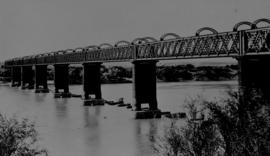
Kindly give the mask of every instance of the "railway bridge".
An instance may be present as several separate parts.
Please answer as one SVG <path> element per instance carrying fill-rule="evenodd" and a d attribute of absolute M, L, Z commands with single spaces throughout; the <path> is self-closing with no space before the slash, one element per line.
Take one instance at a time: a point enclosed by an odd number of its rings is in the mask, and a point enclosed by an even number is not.
<path fill-rule="evenodd" d="M 152 37 L 143 37 L 137 38 L 130 42 L 124 40 L 116 42 L 114 45 L 106 43 L 79 48 L 63 50 L 22 57 L 14 58 L 5 61 L 4 66 L 11 69 L 12 77 L 12 81 L 11 86 L 19 86 L 23 89 L 29 88 L 34 88 L 36 93 L 43 92 L 49 92 L 47 82 L 47 65 L 53 65 L 55 69 L 54 86 L 55 84 L 55 94 L 60 94 L 63 96 L 70 96 L 68 70 L 70 64 L 83 64 L 83 84 L 84 96 L 86 100 L 93 95 L 98 99 L 102 99 L 100 76 L 101 63 L 112 62 L 131 62 L 133 66 L 133 105 L 137 111 L 141 110 L 141 105 L 145 103 L 149 105 L 149 110 L 158 110 L 158 104 L 156 94 L 156 63 L 161 60 L 182 59 L 216 58 L 225 57 L 232 57 L 238 60 L 239 68 L 239 85 L 242 87 L 258 87 L 263 90 L 265 94 L 270 94 L 270 74 L 267 73 L 270 67 L 270 26 L 260 27 L 261 22 L 270 25 L 270 20 L 266 19 L 259 19 L 253 22 L 244 21 L 236 24 L 230 32 L 219 32 L 212 28 L 206 27 L 197 30 L 193 36 L 187 37 L 183 37 L 173 33 L 169 33 L 162 35 L 159 40 Z M 239 30 L 244 24 L 246 29 Z"/>

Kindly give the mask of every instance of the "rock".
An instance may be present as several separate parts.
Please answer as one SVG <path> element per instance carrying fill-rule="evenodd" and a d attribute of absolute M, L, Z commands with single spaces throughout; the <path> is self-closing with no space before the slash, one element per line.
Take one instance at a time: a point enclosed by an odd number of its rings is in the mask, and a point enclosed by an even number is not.
<path fill-rule="evenodd" d="M 178 113 L 166 114 L 165 116 L 169 118 L 180 118 L 178 119 L 186 118 L 186 113 L 182 112 L 180 112 Z"/>
<path fill-rule="evenodd" d="M 123 107 L 127 105 L 124 105 L 124 103 L 123 98 L 120 98 L 117 102 L 111 101 L 106 101 L 105 99 L 105 103 L 109 104 L 110 105 L 118 105 L 119 107 Z"/>
<path fill-rule="evenodd" d="M 159 110 L 154 110 L 156 111 L 150 110 L 146 111 L 137 111 L 135 114 L 135 119 L 148 119 L 157 118 L 161 118 L 161 111 Z"/>
<path fill-rule="evenodd" d="M 127 104 L 127 109 L 131 109 L 132 107 L 132 105 L 131 104 Z"/>
<path fill-rule="evenodd" d="M 49 89 L 37 89 L 36 88 L 35 93 L 49 93 Z"/>
<path fill-rule="evenodd" d="M 104 105 L 104 100 L 100 99 L 85 99 L 84 102 L 84 106 L 93 106 Z"/>
<path fill-rule="evenodd" d="M 168 115 L 172 115 L 171 114 L 170 112 L 161 112 L 161 115 L 166 115 L 164 116 Z"/>
<path fill-rule="evenodd" d="M 117 105 L 119 107 L 126 107 L 128 105 L 123 103 L 122 103 Z"/>
<path fill-rule="evenodd" d="M 82 98 L 82 95 L 75 94 L 71 94 L 71 98 L 72 97 Z"/>

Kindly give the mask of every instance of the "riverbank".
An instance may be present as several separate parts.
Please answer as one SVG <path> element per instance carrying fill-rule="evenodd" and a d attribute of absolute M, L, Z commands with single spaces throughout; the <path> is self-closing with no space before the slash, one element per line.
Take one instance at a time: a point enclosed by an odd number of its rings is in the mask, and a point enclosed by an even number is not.
<path fill-rule="evenodd" d="M 157 66 L 157 82 L 173 82 L 196 81 L 217 81 L 236 80 L 238 76 L 238 65 L 212 66 L 196 66 L 189 64 L 183 65 Z M 132 83 L 132 68 L 130 67 L 115 66 L 109 67 L 101 66 L 101 83 L 104 84 L 127 83 Z M 69 69 L 69 78 L 70 84 L 82 84 L 83 67 L 79 66 L 71 66 Z M 10 71 L 6 70 L 1 70 L 0 75 L 0 80 L 5 81 L 9 81 Z M 48 80 L 53 80 L 54 76 L 54 69 L 49 67 L 48 70 Z"/>
<path fill-rule="evenodd" d="M 238 76 L 238 65 L 215 66 L 200 66 L 196 67 L 190 64 L 185 65 L 165 66 L 157 66 L 157 82 L 174 82 L 197 81 L 218 81 L 237 80 Z M 123 67 L 119 66 L 108 67 L 102 66 L 101 71 L 101 82 L 104 84 L 127 83 L 132 83 L 132 68 Z M 82 84 L 82 75 L 83 75 L 81 67 L 74 67 L 70 69 L 70 84 Z M 53 75 L 49 76 L 53 78 Z M 52 74 L 54 72 L 49 72 Z"/>

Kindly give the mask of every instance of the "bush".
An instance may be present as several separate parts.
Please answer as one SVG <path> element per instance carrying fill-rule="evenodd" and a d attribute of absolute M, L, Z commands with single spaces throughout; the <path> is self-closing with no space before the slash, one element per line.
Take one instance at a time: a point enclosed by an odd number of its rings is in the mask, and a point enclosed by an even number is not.
<path fill-rule="evenodd" d="M 222 135 L 224 139 L 226 155 L 233 156 L 243 155 L 248 156 L 253 156 L 270 155 L 270 117 L 269 102 L 265 100 L 259 90 L 253 89 L 245 90 L 245 94 L 241 96 L 236 92 L 229 92 L 229 96 L 230 98 L 223 100 L 224 105 L 219 105 L 214 102 L 208 102 L 206 106 L 210 111 L 210 119 L 218 126 L 219 130 Z"/>
<path fill-rule="evenodd" d="M 45 149 L 41 149 L 36 145 L 38 140 L 38 134 L 36 130 L 35 129 L 35 124 L 27 119 L 23 119 L 20 121 L 14 117 L 9 119 L 4 116 L 0 114 L 0 155 L 3 156 L 36 156 L 47 155 L 47 153 Z"/>
<path fill-rule="evenodd" d="M 173 156 L 210 156 L 214 155 L 237 156 L 259 156 L 270 155 L 270 115 L 269 102 L 263 98 L 261 93 L 257 90 L 252 89 L 250 90 L 245 90 L 245 94 L 240 96 L 237 92 L 228 91 L 229 98 L 217 102 L 209 101 L 201 101 L 202 108 L 200 109 L 191 103 L 196 103 L 199 101 L 193 99 L 187 106 L 189 109 L 191 116 L 196 117 L 195 112 L 208 112 L 207 117 L 209 118 L 200 120 L 188 119 L 185 127 L 180 127 L 176 126 L 175 121 L 172 121 L 172 125 L 165 130 L 165 136 L 158 139 L 154 146 L 155 151 L 160 155 Z"/>
<path fill-rule="evenodd" d="M 175 124 L 175 121 L 171 122 L 171 126 L 166 128 L 164 137 L 158 138 L 154 145 L 154 149 L 159 155 L 164 156 L 212 156 L 219 153 L 220 148 L 224 146 L 223 143 L 222 138 L 218 131 L 218 127 L 214 125 L 211 121 L 206 121 L 198 122 L 188 121 L 186 126 L 181 128 Z"/>

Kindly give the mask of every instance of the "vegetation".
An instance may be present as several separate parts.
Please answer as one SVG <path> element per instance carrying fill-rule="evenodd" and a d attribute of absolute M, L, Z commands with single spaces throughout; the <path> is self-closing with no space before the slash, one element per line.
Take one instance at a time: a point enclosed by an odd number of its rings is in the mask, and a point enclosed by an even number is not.
<path fill-rule="evenodd" d="M 208 66 L 196 67 L 190 64 L 186 65 L 170 66 L 163 66 L 157 67 L 157 77 L 159 81 L 170 82 L 174 82 L 190 80 L 201 81 L 208 81 L 227 80 L 236 79 L 237 75 L 237 71 L 238 69 L 236 65 L 225 66 L 217 67 Z M 101 79 L 102 83 L 126 83 L 131 82 L 132 76 L 132 68 L 126 68 L 119 66 L 108 67 L 102 66 L 101 71 Z M 82 84 L 82 67 L 71 67 L 69 75 L 70 75 L 70 84 Z M 54 74 L 51 71 L 49 75 Z M 54 76 L 49 76 L 52 77 Z"/>
<path fill-rule="evenodd" d="M 35 128 L 35 124 L 31 122 L 26 119 L 24 119 L 20 121 L 14 117 L 9 119 L 0 114 L 0 155 L 3 156 L 38 156 L 47 155 L 47 153 L 45 149 L 40 149 L 37 145 L 38 138 L 38 134 Z"/>
<path fill-rule="evenodd" d="M 264 99 L 258 90 L 253 89 L 240 96 L 237 92 L 229 92 L 229 98 L 217 102 L 201 101 L 202 106 L 200 110 L 206 112 L 208 117 L 202 120 L 195 120 L 191 118 L 188 119 L 185 127 L 181 127 L 177 126 L 176 122 L 173 120 L 171 126 L 166 128 L 164 137 L 155 140 L 159 140 L 155 144 L 154 149 L 159 155 L 174 156 L 211 156 L 215 155 L 236 156 L 259 156 L 270 155 L 270 115 L 269 102 Z M 200 108 L 194 108 L 194 105 L 190 105 L 190 114 L 194 114 Z"/>
<path fill-rule="evenodd" d="M 161 66 L 157 67 L 157 77 L 159 81 L 168 82 L 175 82 L 191 80 L 200 81 L 210 81 L 227 80 L 236 79 L 237 75 L 237 71 L 238 69 L 237 65 L 217 66 L 204 66 L 196 67 L 190 64 L 185 65 L 169 66 Z M 101 79 L 102 83 L 126 83 L 131 82 L 132 74 L 132 69 L 119 66 L 108 67 L 102 66 L 101 69 Z M 82 84 L 83 68 L 80 66 L 71 66 L 69 70 L 70 80 L 70 84 Z M 9 77 L 11 71 L 2 69 L 0 71 L 0 79 L 5 79 L 2 77 Z M 54 72 L 53 68 L 49 67 L 48 70 L 48 80 L 54 80 Z"/>
<path fill-rule="evenodd" d="M 173 82 L 189 80 L 204 81 L 228 80 L 235 79 L 237 75 L 237 71 L 238 69 L 236 65 L 218 66 L 203 66 L 195 67 L 190 64 L 186 64 L 188 65 L 167 66 L 162 66 L 157 68 L 157 76 L 159 80 L 167 82 Z"/>
<path fill-rule="evenodd" d="M 0 81 L 10 81 L 9 75 L 11 75 L 10 70 L 5 69 L 2 67 L 0 67 Z"/>

